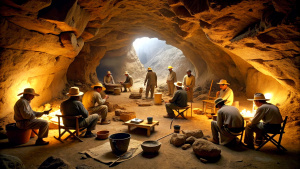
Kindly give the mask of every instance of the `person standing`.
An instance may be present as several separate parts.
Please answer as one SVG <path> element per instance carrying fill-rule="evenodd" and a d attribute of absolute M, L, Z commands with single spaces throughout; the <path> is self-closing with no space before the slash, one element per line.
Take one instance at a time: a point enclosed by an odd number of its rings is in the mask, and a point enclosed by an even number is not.
<path fill-rule="evenodd" d="M 263 138 L 262 134 L 264 133 L 262 132 L 271 132 L 275 133 L 280 131 L 281 125 L 283 121 L 281 114 L 277 106 L 266 102 L 270 99 L 265 99 L 265 96 L 261 93 L 255 93 L 254 95 L 254 99 L 248 99 L 249 101 L 253 101 L 254 103 L 258 108 L 253 118 L 250 123 L 248 123 L 245 131 L 245 135 L 244 142 L 248 148 L 253 149 L 254 149 L 254 139 L 253 134 L 255 131 L 256 135 L 256 142 L 259 146 L 262 142 Z"/>
<path fill-rule="evenodd" d="M 176 74 L 172 69 L 174 68 L 172 66 L 168 66 L 169 74 L 167 78 L 167 81 L 166 81 L 168 88 L 168 95 L 166 96 L 173 96 L 174 91 L 175 87 L 174 83 L 177 81 Z"/>
<path fill-rule="evenodd" d="M 148 72 L 145 79 L 144 84 L 145 86 L 147 82 L 146 91 L 146 98 L 148 98 L 149 92 L 150 90 L 151 92 L 151 100 L 153 97 L 154 91 L 154 87 L 157 88 L 157 76 L 155 72 L 154 73 L 150 67 L 148 67 Z"/>
<path fill-rule="evenodd" d="M 105 90 L 105 87 L 100 83 L 94 84 L 96 85 L 90 86 L 94 89 L 87 92 L 83 95 L 82 102 L 85 108 L 88 110 L 89 114 L 99 114 L 97 115 L 101 116 L 101 120 L 98 122 L 102 125 L 106 124 L 110 124 L 110 121 L 106 120 L 108 111 L 108 109 L 107 105 L 104 105 L 104 104 L 109 97 L 110 96 L 106 95 L 105 96 L 103 100 L 100 93 Z"/>
<path fill-rule="evenodd" d="M 82 117 L 78 119 L 79 121 L 79 127 L 87 127 L 87 132 L 86 132 L 84 137 L 88 138 L 89 137 L 95 137 L 95 135 L 90 131 L 95 130 L 96 125 L 99 118 L 100 117 L 96 114 L 90 115 L 81 102 L 79 101 L 81 96 L 83 95 L 83 92 L 80 92 L 78 87 L 72 87 L 69 89 L 69 93 L 66 94 L 71 97 L 67 100 L 61 103 L 60 107 L 62 115 L 70 116 L 74 116 L 81 115 Z M 72 127 L 76 126 L 76 121 L 73 119 L 63 119 L 63 121 L 64 125 L 68 127 Z"/>
<path fill-rule="evenodd" d="M 40 95 L 34 92 L 36 91 L 32 88 L 27 88 L 21 93 L 17 96 L 24 95 L 15 103 L 14 108 L 14 119 L 16 122 L 16 126 L 21 129 L 39 129 L 38 135 L 38 139 L 36 140 L 35 145 L 45 145 L 49 144 L 49 141 L 45 141 L 42 139 L 48 137 L 49 126 L 48 121 L 41 119 L 36 119 L 36 117 L 40 117 L 44 114 L 49 114 L 49 111 L 39 112 L 33 111 L 30 105 L 31 100 L 36 96 Z"/>
<path fill-rule="evenodd" d="M 167 113 L 167 115 L 162 117 L 166 118 L 174 118 L 175 116 L 173 109 L 179 107 L 186 107 L 187 105 L 187 92 L 181 88 L 185 87 L 182 84 L 182 82 L 177 82 L 173 84 L 176 86 L 177 90 L 174 95 L 172 99 L 167 102 L 167 100 L 165 105 Z"/>
<path fill-rule="evenodd" d="M 184 76 L 183 81 L 184 86 L 186 91 L 187 91 L 188 101 L 189 102 L 193 102 L 193 89 L 195 85 L 195 75 L 194 77 L 191 73 L 191 70 L 188 70 L 187 73 L 188 74 Z"/>
<path fill-rule="evenodd" d="M 107 71 L 107 74 L 108 75 L 104 76 L 104 85 L 113 84 L 115 84 L 112 74 L 110 71 Z"/>
<path fill-rule="evenodd" d="M 130 92 L 130 88 L 133 84 L 133 79 L 132 78 L 126 70 L 125 72 L 126 80 L 124 82 L 120 82 L 121 84 L 121 86 L 122 84 L 124 88 L 124 92 L 127 92 L 127 88 L 128 88 Z"/>
<path fill-rule="evenodd" d="M 229 105 L 231 106 L 233 104 L 234 96 L 232 89 L 227 86 L 230 85 L 226 80 L 222 79 L 221 79 L 219 83 L 218 83 L 221 90 L 216 93 L 216 98 L 220 97 L 221 98 L 224 100 L 225 100 L 225 105 Z"/>
<path fill-rule="evenodd" d="M 228 106 L 224 104 L 225 101 L 221 98 L 219 98 L 215 100 L 215 107 L 219 109 L 217 115 L 217 121 L 212 121 L 211 124 L 211 129 L 213 138 L 210 141 L 216 144 L 219 144 L 219 142 L 223 145 L 230 143 L 236 139 L 236 135 L 237 135 L 244 130 L 244 119 L 237 108 L 233 106 Z M 218 132 L 219 134 L 220 132 L 220 138 L 219 136 Z"/>

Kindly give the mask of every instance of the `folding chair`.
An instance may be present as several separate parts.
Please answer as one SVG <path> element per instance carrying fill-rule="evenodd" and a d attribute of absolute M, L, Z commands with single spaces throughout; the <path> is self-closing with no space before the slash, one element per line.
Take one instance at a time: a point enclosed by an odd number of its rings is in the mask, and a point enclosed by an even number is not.
<path fill-rule="evenodd" d="M 179 114 L 174 118 L 176 118 L 180 115 L 181 116 L 185 119 L 186 119 L 184 115 L 184 111 L 185 113 L 190 107 L 191 106 L 188 106 L 184 107 L 177 107 L 172 110 L 174 110 Z"/>
<path fill-rule="evenodd" d="M 79 121 L 78 119 L 82 117 L 81 115 L 75 116 L 68 116 L 60 115 L 56 115 L 58 118 L 58 124 L 59 136 L 57 137 L 54 136 L 54 138 L 62 142 L 63 144 L 62 137 L 67 131 L 69 133 L 69 137 L 68 135 L 64 140 L 66 140 L 72 136 L 77 139 L 81 142 L 83 142 L 79 137 L 79 132 L 80 132 L 87 128 L 85 127 L 81 127 L 80 129 L 79 125 Z M 72 127 L 67 127 L 63 125 L 61 125 L 61 119 L 64 119 L 62 118 L 68 119 L 72 119 L 76 121 L 76 126 Z M 61 130 L 62 129 L 65 131 L 61 132 Z M 70 130 L 74 130 L 73 132 Z"/>
<path fill-rule="evenodd" d="M 272 133 L 263 133 L 264 138 L 268 139 L 266 140 L 256 149 L 257 151 L 264 146 L 267 142 L 271 141 L 279 150 L 288 151 L 281 145 L 282 135 L 285 133 L 284 130 L 287 120 L 288 116 L 286 116 L 283 122 L 282 126 L 279 131 L 280 132 Z M 273 138 L 278 134 L 280 135 L 278 141 Z"/>
<path fill-rule="evenodd" d="M 224 128 L 225 130 L 234 136 L 241 136 L 240 139 L 239 143 L 243 142 L 242 141 L 245 128 L 244 126 L 242 130 L 243 131 L 237 132 L 233 132 L 228 129 L 229 128 Z"/>

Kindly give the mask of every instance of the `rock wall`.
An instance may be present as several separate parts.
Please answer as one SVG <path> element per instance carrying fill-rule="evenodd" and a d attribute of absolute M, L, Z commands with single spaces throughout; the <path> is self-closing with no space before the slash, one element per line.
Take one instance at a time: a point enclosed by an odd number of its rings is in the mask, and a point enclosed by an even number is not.
<path fill-rule="evenodd" d="M 60 95 L 68 80 L 90 83 L 97 81 L 96 68 L 104 56 L 112 56 L 117 51 L 123 51 L 123 57 L 130 49 L 133 41 L 139 37 L 154 37 L 164 40 L 169 44 L 180 49 L 187 58 L 194 66 L 198 85 L 203 86 L 209 85 L 212 79 L 217 80 L 224 77 L 232 84 L 234 89 L 244 88 L 248 96 L 267 88 L 274 94 L 285 113 L 292 115 L 294 120 L 299 119 L 299 92 L 300 88 L 299 75 L 299 31 L 298 27 L 299 17 L 297 10 L 296 0 L 285 1 L 277 0 L 237 0 L 233 1 L 213 0 L 110 0 L 27 0 L 21 1 L 5 0 L 0 2 L 0 23 L 1 27 L 0 42 L 0 99 L 0 119 L 12 113 L 13 104 L 17 99 L 16 94 L 29 86 L 34 87 L 41 96 L 36 98 L 32 104 L 38 106 Z M 123 63 L 132 63 L 129 58 Z"/>

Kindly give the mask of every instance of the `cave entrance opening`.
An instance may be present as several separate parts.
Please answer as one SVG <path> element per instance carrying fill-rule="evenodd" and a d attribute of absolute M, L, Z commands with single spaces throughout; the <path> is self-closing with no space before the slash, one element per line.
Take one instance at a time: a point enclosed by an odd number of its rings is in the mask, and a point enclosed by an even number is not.
<path fill-rule="evenodd" d="M 171 45 L 166 44 L 166 41 L 156 38 L 142 37 L 143 38 L 138 38 L 133 42 L 133 46 L 140 61 L 143 65 L 146 71 L 147 67 L 151 67 L 158 77 L 158 85 L 165 84 L 169 72 L 167 68 L 172 65 L 174 73 L 175 71 L 177 76 L 177 81 L 181 81 L 186 73 L 187 70 L 192 70 L 194 73 L 194 67 L 192 63 L 186 58 L 181 50 Z"/>

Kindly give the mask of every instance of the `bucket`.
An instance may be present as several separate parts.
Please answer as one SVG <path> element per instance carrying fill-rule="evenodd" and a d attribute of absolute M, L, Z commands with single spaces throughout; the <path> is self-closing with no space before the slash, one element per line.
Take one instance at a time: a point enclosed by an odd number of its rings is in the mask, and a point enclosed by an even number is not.
<path fill-rule="evenodd" d="M 174 133 L 180 133 L 180 125 L 174 125 Z"/>
<path fill-rule="evenodd" d="M 154 104 L 159 105 L 163 104 L 162 103 L 162 93 L 154 93 Z"/>
<path fill-rule="evenodd" d="M 117 134 L 113 134 L 109 136 L 109 139 L 112 150 L 113 153 L 118 156 L 125 153 L 126 152 L 127 152 L 131 136 L 130 134 L 126 133 L 115 133 Z"/>
<path fill-rule="evenodd" d="M 32 129 L 21 129 L 17 128 L 15 123 L 10 123 L 12 124 L 7 124 L 6 127 L 7 135 L 9 143 L 16 145 L 23 144 L 27 143 L 29 141 L 31 134 Z"/>
<path fill-rule="evenodd" d="M 31 135 L 30 138 L 33 138 L 37 135 L 32 131 L 34 130 L 38 135 L 39 129 L 32 129 Z"/>

